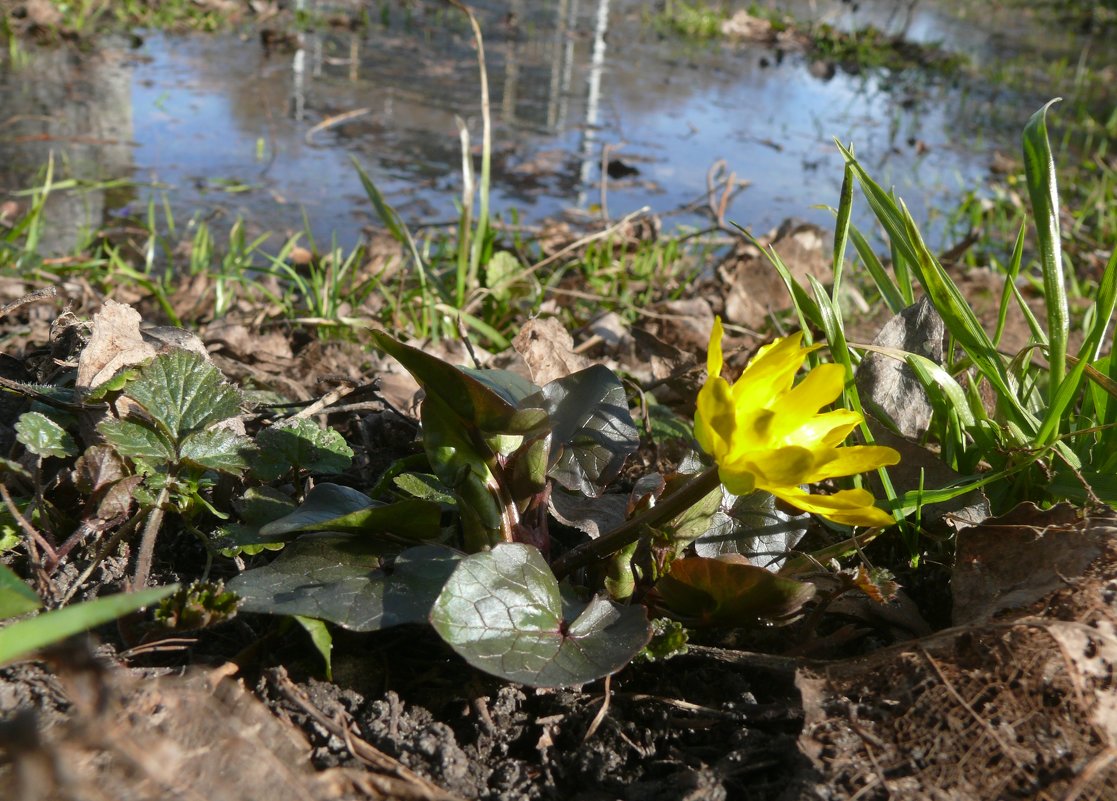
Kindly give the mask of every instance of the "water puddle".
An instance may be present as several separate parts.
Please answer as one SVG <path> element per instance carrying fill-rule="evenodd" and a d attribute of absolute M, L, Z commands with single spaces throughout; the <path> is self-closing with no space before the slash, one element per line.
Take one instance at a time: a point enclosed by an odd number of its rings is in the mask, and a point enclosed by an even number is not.
<path fill-rule="evenodd" d="M 307 220 L 319 244 L 354 245 L 375 220 L 351 161 L 362 164 L 407 222 L 453 220 L 462 179 L 458 117 L 467 122 L 476 151 L 481 133 L 476 55 L 463 17 L 439 3 L 402 3 L 367 30 L 308 32 L 291 41 L 264 45 L 258 37 L 145 35 L 141 43 L 104 41 L 92 55 L 65 48 L 27 49 L 0 70 L 0 194 L 26 187 L 52 153 L 57 176 L 89 182 L 123 179 L 135 183 L 58 193 L 52 210 L 57 248 L 79 227 L 112 225 L 145 209 L 150 198 L 169 204 L 181 228 L 194 212 L 222 227 L 243 215 L 255 230 L 300 231 Z M 648 4 L 622 0 L 508 0 L 476 4 L 485 31 L 494 125 L 494 210 L 529 222 L 572 210 L 615 217 L 647 205 L 659 213 L 699 202 L 667 221 L 698 225 L 710 167 L 719 161 L 749 185 L 728 203 L 727 218 L 761 233 L 792 216 L 828 225 L 831 215 L 814 204 L 836 204 L 843 169 L 833 139 L 852 143 L 881 184 L 894 185 L 920 220 L 986 179 L 994 150 L 1016 153 L 1018 131 L 1036 106 L 1016 101 L 1008 113 L 997 89 L 930 79 L 922 74 L 879 76 L 815 70 L 798 54 L 780 58 L 766 46 L 701 44 L 658 36 L 647 22 Z M 982 65 L 1040 45 L 1075 53 L 1076 42 L 1041 36 L 1021 15 L 992 10 L 987 3 L 803 0 L 794 10 L 849 28 L 871 23 L 916 41 L 942 41 Z M 611 160 L 618 176 L 601 189 L 601 166 Z"/>

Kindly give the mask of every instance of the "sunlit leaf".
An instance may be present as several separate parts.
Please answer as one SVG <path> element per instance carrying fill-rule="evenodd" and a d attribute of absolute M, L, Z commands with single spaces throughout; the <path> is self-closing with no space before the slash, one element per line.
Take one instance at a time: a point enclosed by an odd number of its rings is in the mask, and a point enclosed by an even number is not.
<path fill-rule="evenodd" d="M 14 426 L 18 441 L 32 453 L 43 458 L 53 457 L 76 456 L 79 450 L 72 437 L 59 425 L 44 414 L 37 412 L 28 412 L 21 415 Z"/>
<path fill-rule="evenodd" d="M 814 585 L 776 576 L 764 568 L 749 564 L 740 556 L 727 556 L 716 559 L 693 557 L 674 560 L 670 573 L 655 584 L 657 609 L 690 625 L 723 626 L 745 626 L 768 620 L 779 620 L 795 614 L 815 593 Z"/>
<path fill-rule="evenodd" d="M 325 620 L 354 631 L 371 631 L 407 623 L 425 622 L 435 599 L 455 567 L 460 554 L 443 546 L 419 546 L 405 550 L 396 557 L 389 570 L 380 569 L 383 547 L 367 539 L 303 538 L 291 543 L 271 564 L 244 573 L 229 582 L 228 587 L 241 597 L 241 612 L 295 615 Z"/>
<path fill-rule="evenodd" d="M 720 509 L 735 525 L 720 526 L 721 521 L 693 543 L 698 556 L 713 558 L 727 554 L 740 554 L 769 569 L 778 569 L 784 561 L 784 555 L 794 548 L 805 533 L 811 516 L 804 514 L 792 515 L 778 508 L 775 497 L 765 492 L 756 492 L 745 496 L 734 496 L 726 492 Z"/>
<path fill-rule="evenodd" d="M 585 605 L 564 603 L 557 580 L 536 547 L 520 544 L 500 544 L 491 550 L 465 557 L 451 576 L 431 611 L 431 622 L 442 637 L 471 665 L 504 679 L 534 686 L 553 687 L 580 684 L 614 673 L 630 661 L 648 643 L 651 630 L 642 606 L 620 606 L 598 596 Z"/>
<path fill-rule="evenodd" d="M 628 408 L 624 388 L 615 374 L 603 365 L 596 365 L 548 383 L 543 389 L 552 430 L 549 475 L 565 487 L 592 496 L 598 495 L 601 488 L 618 474 L 626 458 L 638 448 L 639 437 Z"/>
<path fill-rule="evenodd" d="M 167 434 L 175 440 L 180 440 L 188 433 L 239 414 L 240 397 L 234 387 L 227 383 L 219 370 L 198 353 L 176 348 L 168 353 L 161 354 L 143 367 L 138 378 L 127 386 L 126 395 L 140 404 L 151 417 L 163 426 Z"/>

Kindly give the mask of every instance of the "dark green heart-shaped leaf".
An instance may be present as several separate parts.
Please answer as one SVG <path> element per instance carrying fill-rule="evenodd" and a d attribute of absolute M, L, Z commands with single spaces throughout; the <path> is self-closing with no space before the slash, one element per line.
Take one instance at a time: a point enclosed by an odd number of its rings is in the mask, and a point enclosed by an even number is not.
<path fill-rule="evenodd" d="M 659 580 L 655 586 L 658 606 L 666 613 L 691 625 L 724 626 L 745 626 L 764 620 L 777 620 L 794 615 L 815 593 L 814 585 L 780 577 L 760 567 L 746 563 L 742 557 L 732 555 L 716 559 L 693 557 L 675 560 L 668 575 Z"/>
<path fill-rule="evenodd" d="M 434 540 L 441 536 L 441 520 L 442 510 L 439 504 L 418 499 L 408 499 L 386 504 L 375 501 L 357 490 L 347 487 L 323 482 L 314 487 L 295 511 L 261 527 L 260 536 L 270 538 L 288 537 L 295 534 L 325 531 L 358 534 L 389 534 L 411 540 Z"/>
<path fill-rule="evenodd" d="M 43 458 L 54 457 L 75 456 L 80 451 L 72 438 L 62 427 L 42 413 L 36 412 L 27 412 L 20 416 L 14 427 L 17 435 L 17 440 L 32 453 Z"/>
<path fill-rule="evenodd" d="M 601 488 L 618 474 L 627 456 L 635 451 L 639 443 L 638 434 L 629 411 L 623 386 L 612 371 L 601 365 L 596 365 L 548 383 L 543 389 L 552 428 L 550 476 L 567 488 L 591 496 L 598 495 Z"/>
<path fill-rule="evenodd" d="M 581 684 L 613 673 L 628 663 L 649 641 L 650 628 L 642 606 L 619 606 L 598 596 L 581 609 L 565 609 L 558 582 L 538 550 L 530 545 L 505 543 L 463 559 L 445 585 L 431 612 L 431 621 L 437 631 L 469 664 L 501 678 L 534 686 L 551 687 Z"/>
<path fill-rule="evenodd" d="M 240 611 L 303 616 L 331 622 L 353 631 L 372 631 L 407 623 L 425 622 L 435 599 L 461 557 L 459 553 L 443 546 L 416 546 L 400 553 L 388 571 L 379 567 L 384 548 L 369 540 L 306 537 L 288 545 L 278 558 L 267 566 L 245 572 L 228 583 L 228 587 L 242 598 Z"/>
<path fill-rule="evenodd" d="M 761 490 L 744 496 L 734 496 L 726 491 L 709 529 L 694 542 L 695 551 L 700 556 L 712 558 L 733 553 L 744 555 L 757 564 L 773 570 L 781 566 L 787 553 L 796 545 L 805 533 L 809 518 L 807 514 L 790 515 L 778 508 L 774 496 Z"/>
<path fill-rule="evenodd" d="M 239 414 L 240 397 L 235 388 L 228 384 L 219 370 L 201 355 L 188 350 L 176 349 L 168 353 L 158 355 L 143 367 L 138 378 L 127 386 L 125 394 L 140 404 L 151 417 L 160 424 L 172 439 L 179 441 L 188 433 Z"/>
<path fill-rule="evenodd" d="M 378 346 L 402 364 L 430 396 L 439 397 L 461 422 L 484 433 L 522 433 L 533 430 L 545 422 L 546 414 L 540 409 L 522 410 L 517 407 L 522 399 L 534 393 L 538 389 L 520 376 L 503 371 L 463 369 L 450 364 L 419 349 L 404 344 L 381 331 L 374 331 L 373 336 Z"/>
<path fill-rule="evenodd" d="M 302 470 L 321 475 L 338 474 L 347 470 L 352 460 L 353 452 L 339 433 L 332 429 L 323 430 L 311 420 L 304 418 L 296 418 L 262 430 L 255 440 L 261 451 L 252 466 L 253 474 L 262 481 L 272 481 L 282 477 L 292 470 Z"/>

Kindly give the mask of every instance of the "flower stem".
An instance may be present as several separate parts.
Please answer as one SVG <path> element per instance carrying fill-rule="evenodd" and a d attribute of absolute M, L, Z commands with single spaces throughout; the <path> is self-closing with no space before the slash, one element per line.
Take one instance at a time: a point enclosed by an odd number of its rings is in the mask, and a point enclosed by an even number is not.
<path fill-rule="evenodd" d="M 656 504 L 592 541 L 579 545 L 556 560 L 552 566 L 553 572 L 560 579 L 576 569 L 601 559 L 636 541 L 649 528 L 669 521 L 688 509 L 720 485 L 718 469 L 714 466 L 695 476 L 681 487 L 660 500 Z"/>

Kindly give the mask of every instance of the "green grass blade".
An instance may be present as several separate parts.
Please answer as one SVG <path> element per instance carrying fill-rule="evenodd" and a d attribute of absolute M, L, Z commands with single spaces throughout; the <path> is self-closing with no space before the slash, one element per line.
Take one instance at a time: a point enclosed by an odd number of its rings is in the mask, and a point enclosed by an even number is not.
<path fill-rule="evenodd" d="M 1049 397 L 1053 406 L 1066 372 L 1066 357 L 1069 332 L 1069 311 L 1063 266 L 1056 170 L 1047 133 L 1046 112 L 1056 100 L 1050 101 L 1034 114 L 1025 127 L 1023 137 L 1023 154 L 1028 189 L 1036 225 L 1047 312 L 1049 341 L 1048 358 L 1050 369 Z"/>
<path fill-rule="evenodd" d="M 0 629 L 0 665 L 31 654 L 41 648 L 62 640 L 72 635 L 91 629 L 156 602 L 176 591 L 178 584 L 130 593 L 124 593 L 96 599 L 49 612 L 17 622 Z"/>
<path fill-rule="evenodd" d="M 1019 274 L 1022 263 L 1023 251 L 1026 230 L 1026 226 L 1022 223 L 1019 229 L 1005 278 L 1005 282 L 998 311 L 998 318 L 992 340 L 995 346 L 999 345 L 1006 325 L 1009 306 L 1008 301 L 1013 291 L 1016 279 Z"/>
<path fill-rule="evenodd" d="M 832 296 L 836 299 L 839 295 L 845 257 L 850 231 L 850 224 L 853 201 L 853 188 L 854 180 L 852 168 L 847 164 L 844 171 L 837 216 L 833 252 L 833 283 Z"/>

